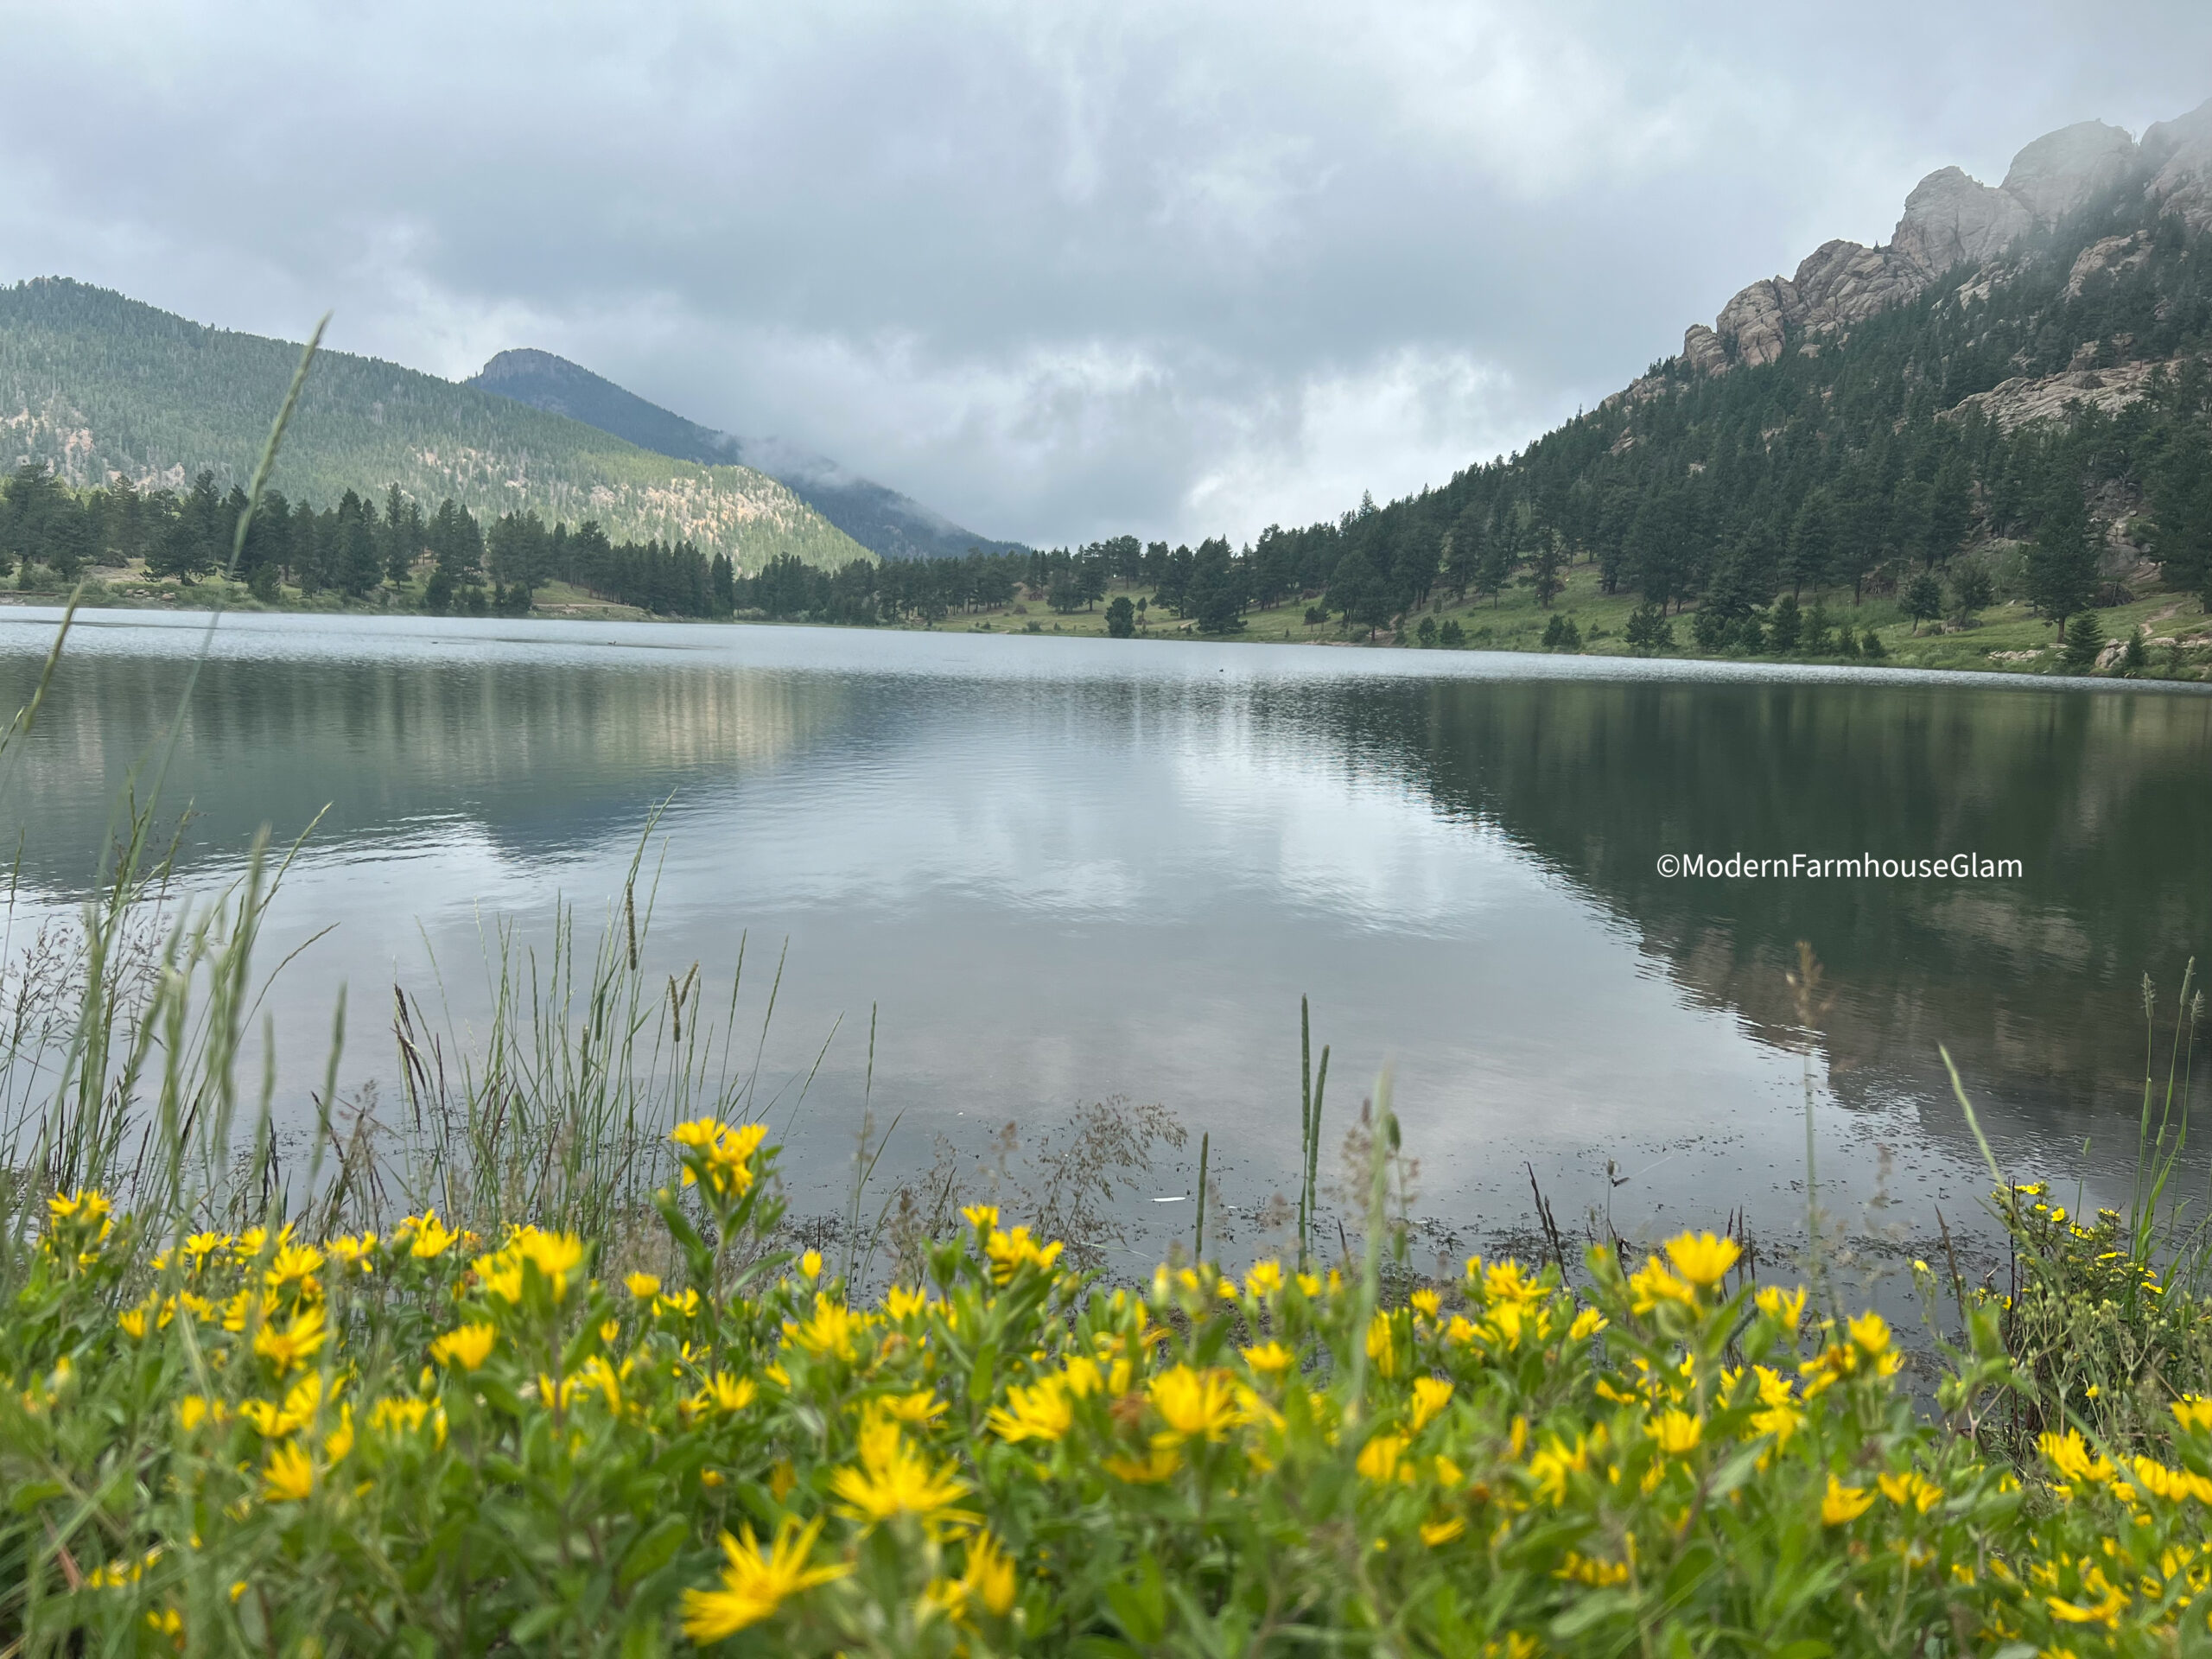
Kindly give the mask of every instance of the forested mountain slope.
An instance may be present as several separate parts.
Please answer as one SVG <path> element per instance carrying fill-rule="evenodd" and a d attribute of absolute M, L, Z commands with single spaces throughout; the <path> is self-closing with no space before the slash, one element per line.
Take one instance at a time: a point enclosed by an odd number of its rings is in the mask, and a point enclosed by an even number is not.
<path fill-rule="evenodd" d="M 976 549 L 986 552 L 1018 551 L 1017 544 L 982 538 L 902 493 L 849 472 L 833 461 L 774 439 L 746 438 L 709 429 L 654 404 L 568 359 L 542 351 L 518 348 L 498 353 L 467 385 L 588 423 L 648 450 L 707 464 L 738 463 L 775 478 L 861 544 L 888 558 L 960 556 Z"/>
<path fill-rule="evenodd" d="M 285 444 L 276 481 L 294 500 L 333 505 L 349 489 L 377 500 L 394 484 L 427 510 L 448 499 L 488 524 L 509 513 L 535 512 L 547 523 L 596 521 L 614 541 L 688 543 L 751 571 L 783 555 L 828 568 L 872 556 L 778 481 L 741 465 L 704 466 L 648 452 L 584 423 L 377 359 L 327 351 L 319 358 Z M 0 470 L 44 461 L 65 484 L 84 490 L 121 478 L 137 486 L 182 492 L 204 467 L 225 487 L 248 476 L 298 358 L 296 345 L 208 327 L 73 280 L 47 277 L 0 289 Z"/>
<path fill-rule="evenodd" d="M 1640 593 L 1658 606 L 1744 616 L 1785 590 L 1890 591 L 1965 554 L 1993 580 L 2055 620 L 2161 570 L 2170 588 L 2201 595 L 2212 587 L 2212 446 L 2208 446 L 2208 353 L 2212 353 L 2212 102 L 2133 141 L 2120 130 L 2087 122 L 2030 143 L 1996 188 L 1946 168 L 1916 188 L 1887 246 L 1830 242 L 1788 277 L 1753 283 L 1641 379 L 1511 457 L 1463 472 L 1442 487 L 1300 531 L 1269 530 L 1246 562 L 1254 595 L 1326 588 L 1332 610 L 1379 626 L 1446 588 L 1482 594 L 1516 580 L 1545 588 L 1569 562 L 1593 562 L 1607 590 Z"/>

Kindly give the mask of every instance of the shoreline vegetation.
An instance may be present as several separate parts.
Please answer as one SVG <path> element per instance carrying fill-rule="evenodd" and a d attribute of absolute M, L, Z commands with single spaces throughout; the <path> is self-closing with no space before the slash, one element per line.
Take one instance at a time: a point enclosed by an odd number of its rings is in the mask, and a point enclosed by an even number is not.
<path fill-rule="evenodd" d="M 80 608 L 364 616 L 435 615 L 526 617 L 537 620 L 721 621 L 924 632 L 1311 645 L 1358 649 L 1462 650 L 1705 661 L 1806 664 L 2212 683 L 2212 613 L 2190 596 L 2169 594 L 2152 577 L 2113 594 L 2108 607 L 2078 612 L 2061 631 L 2018 600 L 1995 601 L 1969 616 L 1916 618 L 1894 600 L 1831 595 L 1748 613 L 1732 632 L 1702 643 L 1713 628 L 1696 608 L 1662 617 L 1632 596 L 1605 594 L 1594 569 L 1565 568 L 1551 607 L 1540 606 L 1525 588 L 1478 603 L 1440 597 L 1389 626 L 1363 630 L 1299 599 L 1241 612 L 1236 629 L 1211 632 L 1160 601 L 1159 591 L 1108 581 L 1095 597 L 1064 608 L 1052 603 L 1051 584 L 1014 582 L 1004 600 L 886 622 L 840 621 L 803 613 L 778 616 L 756 607 L 695 616 L 620 602 L 574 582 L 551 579 L 531 589 L 526 609 L 484 588 L 480 605 L 433 606 L 423 601 L 435 566 L 367 599 L 281 587 L 273 593 L 211 575 L 191 581 L 149 575 L 140 567 L 90 567 L 71 589 L 45 580 L 0 588 L 0 606 L 78 604 Z"/>

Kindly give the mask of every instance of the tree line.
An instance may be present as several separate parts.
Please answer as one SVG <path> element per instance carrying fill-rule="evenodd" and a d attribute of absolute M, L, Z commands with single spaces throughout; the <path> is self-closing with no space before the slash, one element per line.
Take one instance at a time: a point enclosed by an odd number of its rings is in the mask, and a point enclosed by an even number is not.
<path fill-rule="evenodd" d="M 403 598 L 431 611 L 484 614 L 526 613 L 535 591 L 552 580 L 658 614 L 729 616 L 735 607 L 734 570 L 725 555 L 705 556 L 690 542 L 613 542 L 596 522 L 547 526 L 535 511 L 505 514 L 486 526 L 448 498 L 428 513 L 395 484 L 388 487 L 382 505 L 351 489 L 327 508 L 268 490 L 240 547 L 235 531 L 247 501 L 242 488 L 219 489 L 211 470 L 202 470 L 186 490 L 141 489 L 124 479 L 82 493 L 67 489 L 43 463 L 25 462 L 0 483 L 0 574 L 31 588 L 42 571 L 60 583 L 72 582 L 89 566 L 143 562 L 148 575 L 192 583 L 226 572 L 264 602 L 277 603 L 284 588 L 359 601 Z"/>

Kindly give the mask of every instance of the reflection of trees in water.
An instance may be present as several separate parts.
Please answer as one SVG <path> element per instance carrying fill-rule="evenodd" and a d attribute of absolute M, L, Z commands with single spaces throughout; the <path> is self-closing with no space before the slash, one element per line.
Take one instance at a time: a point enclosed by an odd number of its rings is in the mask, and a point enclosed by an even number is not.
<path fill-rule="evenodd" d="M 321 840 L 459 811 L 519 851 L 571 847 L 607 833 L 635 834 L 645 806 L 686 775 L 728 776 L 767 766 L 817 740 L 846 715 L 849 683 L 830 677 L 778 675 L 668 666 L 614 670 L 564 663 L 347 661 L 327 664 L 217 658 L 205 664 L 163 798 L 178 809 L 191 803 L 191 844 L 234 855 L 264 822 L 288 836 L 333 804 Z M 26 874 L 64 887 L 81 882 L 129 771 L 159 740 L 173 718 L 190 665 L 179 658 L 87 654 L 67 662 L 10 784 L 15 801 L 38 804 L 25 817 Z"/>
<path fill-rule="evenodd" d="M 1319 720 L 1341 750 L 1414 775 L 1443 810 L 1490 823 L 1629 922 L 1689 996 L 1733 1012 L 1767 1041 L 1781 1041 L 1796 1020 L 1784 977 L 1800 938 L 1814 942 L 1838 994 L 1823 1039 L 1836 1092 L 1847 1103 L 1901 1086 L 1925 1100 L 1947 1099 L 1936 1045 L 1947 1044 L 2012 1134 L 2082 1134 L 2088 1109 L 2133 1102 L 2142 1075 L 2139 979 L 2147 970 L 2173 990 L 2189 956 L 2212 947 L 2212 701 L 2202 697 L 1922 686 L 1450 681 L 1416 686 L 1379 685 L 1297 709 L 1294 720 Z M 1977 854 L 2023 860 L 2024 874 L 2006 881 L 1685 880 L 1656 874 L 1660 853 L 1752 856 Z"/>

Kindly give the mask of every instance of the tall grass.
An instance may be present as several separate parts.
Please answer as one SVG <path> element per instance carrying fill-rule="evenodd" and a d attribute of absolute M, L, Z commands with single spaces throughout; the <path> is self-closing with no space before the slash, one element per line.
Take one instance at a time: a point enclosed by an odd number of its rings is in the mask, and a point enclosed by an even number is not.
<path fill-rule="evenodd" d="M 172 719 L 119 793 L 91 893 L 73 920 L 48 913 L 33 925 L 17 881 L 10 882 L 0 1006 L 0 1278 L 41 1222 L 45 1194 L 97 1186 L 175 1231 L 314 1215 L 318 1227 L 374 1224 L 392 1205 L 429 1205 L 479 1224 L 555 1218 L 608 1237 L 651 1211 L 649 1194 L 668 1175 L 667 1131 L 690 1116 L 744 1122 L 764 1109 L 760 1071 L 782 967 L 750 1045 L 738 1031 L 744 944 L 723 998 L 699 967 L 657 977 L 645 960 L 654 889 L 644 865 L 658 817 L 647 823 L 620 896 L 594 943 L 581 939 L 574 906 L 559 903 L 545 948 L 526 946 L 510 922 L 492 923 L 481 937 L 490 1010 L 480 1027 L 462 1032 L 448 1008 L 394 985 L 391 1022 L 402 1096 L 399 1122 L 380 1122 L 368 1100 L 339 1098 L 349 1012 L 342 991 L 334 1007 L 303 1167 L 287 1167 L 278 1152 L 275 1025 L 263 1003 L 289 957 L 264 972 L 257 957 L 271 907 L 315 824 L 280 849 L 262 831 L 233 880 L 197 897 L 181 892 L 165 785 L 220 617 L 222 583 Z M 302 353 L 251 480 L 224 573 L 236 567 L 323 335 L 320 322 Z M 62 664 L 77 603 L 71 601 L 29 698 L 0 735 L 0 799 L 10 799 L 16 747 L 33 730 Z M 241 1075 L 257 1046 L 259 1075 Z"/>

